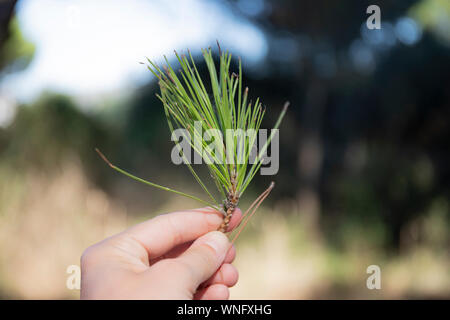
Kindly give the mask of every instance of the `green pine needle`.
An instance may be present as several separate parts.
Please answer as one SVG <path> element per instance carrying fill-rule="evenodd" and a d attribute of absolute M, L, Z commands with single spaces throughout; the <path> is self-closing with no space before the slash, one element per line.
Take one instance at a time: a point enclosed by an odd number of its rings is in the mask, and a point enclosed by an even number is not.
<path fill-rule="evenodd" d="M 259 148 L 254 162 L 250 164 L 251 146 L 255 145 L 260 127 L 266 110 L 258 98 L 254 103 L 248 101 L 248 88 L 243 89 L 242 82 L 242 68 L 240 59 L 238 74 L 230 73 L 230 66 L 232 55 L 227 52 L 220 52 L 220 62 L 217 72 L 211 49 L 202 51 L 209 73 L 210 87 L 212 91 L 212 97 L 208 91 L 197 69 L 193 58 L 190 52 L 186 55 L 175 54 L 181 68 L 179 73 L 175 72 L 165 56 L 166 65 L 161 69 L 157 64 L 148 59 L 148 69 L 158 78 L 161 94 L 157 95 L 163 104 L 169 128 L 172 134 L 176 128 L 186 129 L 191 137 L 186 137 L 192 149 L 200 155 L 207 166 L 223 201 L 234 199 L 233 209 L 263 163 L 263 157 L 275 133 L 273 130 L 265 144 Z M 191 195 L 141 179 L 113 165 L 98 151 L 104 160 L 115 170 L 137 181 L 199 201 L 217 209 L 221 208 L 220 203 L 209 190 L 188 162 L 179 145 L 176 142 L 184 161 L 195 178 L 210 199 L 206 201 Z M 209 129 L 217 129 L 221 134 L 220 140 L 216 138 L 209 140 L 204 139 L 203 133 Z M 248 135 L 231 137 L 227 140 L 227 129 L 241 130 Z M 273 129 L 278 128 L 286 112 L 289 103 L 286 103 Z M 230 149 L 227 141 L 233 141 Z M 227 204 L 222 208 L 227 212 Z"/>

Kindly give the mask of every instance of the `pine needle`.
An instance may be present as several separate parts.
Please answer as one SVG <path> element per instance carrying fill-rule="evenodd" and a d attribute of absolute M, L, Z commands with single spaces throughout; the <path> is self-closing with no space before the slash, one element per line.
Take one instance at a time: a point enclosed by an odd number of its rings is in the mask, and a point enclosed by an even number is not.
<path fill-rule="evenodd" d="M 207 86 L 198 71 L 191 53 L 180 55 L 175 51 L 175 55 L 181 68 L 177 74 L 165 56 L 165 66 L 161 67 L 149 59 L 147 67 L 158 80 L 160 92 L 157 96 L 162 103 L 172 137 L 176 129 L 184 129 L 183 136 L 188 142 L 196 157 L 206 165 L 222 202 L 218 200 L 194 170 L 179 142 L 175 142 L 179 153 L 195 179 L 209 197 L 209 201 L 139 178 L 115 166 L 97 149 L 100 156 L 111 168 L 135 180 L 154 187 L 193 199 L 221 211 L 224 215 L 224 221 L 219 230 L 226 232 L 230 219 L 240 199 L 262 165 L 266 151 L 278 129 L 290 103 L 286 102 L 273 128 L 269 137 L 259 149 L 256 155 L 252 154 L 266 110 L 258 98 L 253 102 L 248 99 L 249 89 L 242 84 L 242 64 L 240 59 L 237 73 L 230 71 L 232 56 L 228 51 L 224 51 L 219 47 L 219 64 L 216 68 L 211 48 L 201 50 L 209 73 L 209 85 Z M 268 189 L 261 194 L 249 208 L 243 218 L 251 211 L 233 241 L 237 238 L 262 202 L 274 187 L 273 181 Z M 212 129 L 219 133 L 210 139 L 205 138 L 204 133 Z M 231 130 L 240 133 L 230 135 Z M 213 91 L 208 93 L 207 87 Z"/>

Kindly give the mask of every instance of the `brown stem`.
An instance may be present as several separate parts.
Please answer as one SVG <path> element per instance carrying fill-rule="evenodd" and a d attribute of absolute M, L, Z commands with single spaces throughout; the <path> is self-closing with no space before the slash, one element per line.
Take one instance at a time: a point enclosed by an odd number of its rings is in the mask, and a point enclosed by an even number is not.
<path fill-rule="evenodd" d="M 244 222 L 231 242 L 231 244 L 233 244 L 239 236 L 249 221 L 263 201 L 267 198 L 271 191 L 274 187 L 275 183 L 272 181 L 270 185 L 252 204 L 243 215 L 242 220 L 243 221 L 244 219 L 250 211 L 251 209 L 252 211 L 250 214 Z"/>
<path fill-rule="evenodd" d="M 225 233 L 227 231 L 229 223 L 234 212 L 235 208 L 230 207 L 230 208 L 227 209 L 226 214 L 222 222 L 222 223 L 218 229 L 218 231 Z"/>
<path fill-rule="evenodd" d="M 106 156 L 97 148 L 95 148 L 95 150 L 104 161 L 112 168 L 116 167 L 106 158 Z"/>
<path fill-rule="evenodd" d="M 229 223 L 231 219 L 235 209 L 237 207 L 239 200 L 239 196 L 236 191 L 236 171 L 234 165 L 230 168 L 230 177 L 231 187 L 224 202 L 224 209 L 225 215 L 224 219 L 222 223 L 217 230 L 224 233 L 227 231 Z"/>
<path fill-rule="evenodd" d="M 234 193 L 228 195 L 226 200 L 225 201 L 224 206 L 225 216 L 223 220 L 221 225 L 219 226 L 218 231 L 220 231 L 224 233 L 227 231 L 229 223 L 231 219 L 235 209 L 237 206 L 239 201 L 239 197 Z"/>

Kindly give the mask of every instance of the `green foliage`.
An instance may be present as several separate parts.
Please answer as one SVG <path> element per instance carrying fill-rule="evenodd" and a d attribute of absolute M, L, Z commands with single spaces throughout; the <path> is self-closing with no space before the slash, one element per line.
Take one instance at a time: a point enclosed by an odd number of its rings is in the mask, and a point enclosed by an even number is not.
<path fill-rule="evenodd" d="M 13 71 L 17 71 L 26 68 L 31 61 L 34 55 L 35 50 L 35 46 L 26 39 L 24 37 L 20 30 L 20 28 L 17 19 L 12 19 L 9 25 L 9 36 L 3 47 L 0 52 L 0 69 L 7 67 L 11 68 Z"/>
<path fill-rule="evenodd" d="M 422 0 L 416 4 L 409 10 L 409 14 L 415 19 L 421 23 L 425 28 L 429 29 L 441 40 L 448 45 L 450 44 L 450 34 L 449 29 L 450 21 L 450 2 L 446 0 Z"/>
<path fill-rule="evenodd" d="M 172 133 L 175 127 L 188 129 L 191 137 L 197 137 L 201 143 L 201 149 L 190 139 L 191 147 L 202 156 L 219 190 L 223 197 L 232 191 L 232 177 L 236 176 L 236 190 L 239 196 L 244 192 L 262 163 L 262 157 L 273 136 L 273 132 L 265 145 L 260 151 L 256 160 L 248 170 L 251 146 L 256 143 L 257 133 L 266 111 L 257 98 L 256 103 L 248 102 L 248 88 L 242 91 L 242 69 L 241 62 L 239 62 L 239 74 L 231 73 L 229 69 L 232 55 L 227 52 L 222 52 L 220 58 L 220 69 L 218 77 L 211 50 L 202 50 L 210 75 L 210 81 L 214 99 L 210 98 L 205 86 L 197 70 L 191 54 L 181 56 L 176 53 L 177 58 L 182 68 L 181 81 L 167 60 L 166 74 L 159 67 L 149 60 L 149 69 L 158 77 L 161 90 L 160 98 L 163 103 L 170 129 Z M 240 137 L 234 137 L 233 150 L 226 150 L 225 136 L 228 129 L 236 130 L 240 129 L 249 133 L 248 139 L 238 141 Z M 215 148 L 210 148 L 210 142 L 205 140 L 202 132 L 209 129 L 216 129 L 222 132 L 222 140 L 214 138 Z M 239 142 L 243 142 L 243 159 L 238 159 Z M 284 110 L 274 128 L 278 128 L 286 110 Z M 204 187 L 205 191 L 209 193 L 203 183 L 198 179 L 199 183 Z M 200 122 L 202 126 L 198 128 L 194 122 Z"/>
<path fill-rule="evenodd" d="M 0 156 L 3 162 L 7 162 L 16 167 L 24 168 L 30 165 L 41 169 L 52 168 L 70 155 L 76 155 L 88 165 L 96 163 L 92 150 L 98 142 L 106 146 L 109 139 L 106 132 L 99 123 L 79 110 L 71 99 L 63 95 L 49 94 L 43 95 L 32 104 L 20 106 L 14 120 L 10 126 L 5 129 L 0 140 Z"/>
<path fill-rule="evenodd" d="M 259 130 L 266 111 L 258 98 L 254 103 L 248 101 L 248 88 L 242 89 L 242 66 L 239 60 L 239 74 L 229 72 L 232 55 L 227 52 L 220 52 L 219 72 L 217 72 L 211 49 L 202 51 L 209 72 L 212 97 L 210 95 L 205 84 L 200 76 L 190 51 L 188 56 L 175 53 L 181 68 L 178 76 L 165 56 L 166 65 L 162 68 L 155 63 L 148 59 L 148 69 L 158 78 L 161 93 L 158 97 L 162 102 L 171 134 L 176 128 L 186 129 L 183 134 L 193 150 L 203 158 L 223 200 L 233 198 L 237 202 L 253 179 L 262 164 L 265 153 L 277 130 L 272 130 L 266 142 L 259 149 L 257 154 L 252 155 L 252 147 L 256 145 Z M 195 171 L 177 142 L 179 151 L 192 174 L 212 201 L 205 201 L 184 193 L 146 181 L 130 174 L 110 163 L 104 158 L 112 168 L 140 182 L 198 200 L 216 208 L 219 201 L 211 193 Z M 213 128 L 221 135 L 212 137 L 212 141 L 205 138 L 203 132 Z M 278 128 L 286 112 L 288 104 L 286 104 L 273 129 Z M 233 130 L 239 134 L 230 135 L 228 130 Z M 250 160 L 253 155 L 254 159 Z"/>
<path fill-rule="evenodd" d="M 211 99 L 197 70 L 193 57 L 189 51 L 189 57 L 175 53 L 182 69 L 180 72 L 181 80 L 177 75 L 166 58 L 165 72 L 149 59 L 149 69 L 159 80 L 161 95 L 158 96 L 163 103 L 169 127 L 172 133 L 176 127 L 186 129 L 194 140 L 188 139 L 193 150 L 202 156 L 203 160 L 207 165 L 218 189 L 223 198 L 232 193 L 241 196 L 262 164 L 263 156 L 274 134 L 274 130 L 250 167 L 251 147 L 255 144 L 262 120 L 266 112 L 258 98 L 254 103 L 248 101 L 248 88 L 242 89 L 242 66 L 239 60 L 239 74 L 230 73 L 230 66 L 232 55 L 227 52 L 221 52 L 219 73 L 217 73 L 211 49 L 202 52 L 209 71 L 211 88 L 213 95 Z M 247 140 L 244 135 L 232 137 L 234 143 L 226 144 L 227 130 L 240 130 L 248 133 Z M 204 139 L 203 132 L 210 129 L 215 129 L 221 132 L 219 139 L 215 137 L 212 142 Z M 190 164 L 186 163 L 196 179 L 213 201 L 217 202 L 195 172 Z M 277 129 L 286 111 L 284 109 L 274 128 Z M 201 147 L 195 143 L 196 137 L 201 143 Z M 201 123 L 200 129 L 195 123 Z M 232 145 L 232 150 L 226 149 Z M 242 147 L 241 152 L 237 149 Z"/>

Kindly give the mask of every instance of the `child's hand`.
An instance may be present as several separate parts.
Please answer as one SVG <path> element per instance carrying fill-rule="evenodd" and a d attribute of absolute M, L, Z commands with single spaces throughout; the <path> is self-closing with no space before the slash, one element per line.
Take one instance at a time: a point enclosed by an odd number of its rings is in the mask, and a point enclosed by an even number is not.
<path fill-rule="evenodd" d="M 86 249 L 81 258 L 81 299 L 229 299 L 229 288 L 238 281 L 238 271 L 230 264 L 235 258 L 235 249 L 223 233 L 216 231 L 222 221 L 222 215 L 210 207 L 182 212 L 178 212 L 162 215 L 137 225 L 121 233 L 106 239 Z M 236 209 L 229 225 L 230 230 L 237 225 L 242 216 L 241 210 Z"/>

